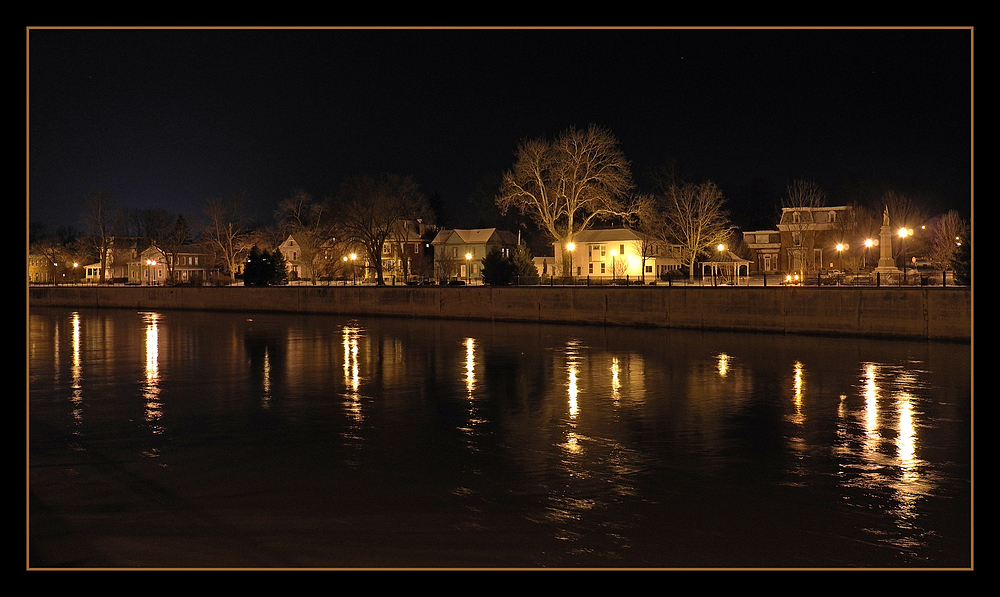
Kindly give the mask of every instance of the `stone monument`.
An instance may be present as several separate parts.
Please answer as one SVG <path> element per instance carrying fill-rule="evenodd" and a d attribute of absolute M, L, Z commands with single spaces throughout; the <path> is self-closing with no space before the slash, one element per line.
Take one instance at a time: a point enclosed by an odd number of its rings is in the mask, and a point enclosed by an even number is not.
<path fill-rule="evenodd" d="M 881 275 L 897 275 L 902 274 L 902 271 L 896 267 L 895 262 L 892 256 L 892 239 L 893 235 L 889 224 L 888 207 L 886 206 L 883 216 L 883 222 L 880 231 L 880 240 L 879 244 L 880 250 L 880 258 L 877 266 L 875 272 Z"/>

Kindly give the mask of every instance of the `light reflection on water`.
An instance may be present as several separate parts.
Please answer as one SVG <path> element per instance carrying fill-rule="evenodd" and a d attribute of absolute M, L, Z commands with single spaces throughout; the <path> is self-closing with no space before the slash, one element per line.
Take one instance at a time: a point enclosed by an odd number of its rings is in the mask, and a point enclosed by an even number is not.
<path fill-rule="evenodd" d="M 33 461 L 65 458 L 59 445 L 122 463 L 151 484 L 163 484 L 191 509 L 217 513 L 239 495 L 246 521 L 281 503 L 285 516 L 269 532 L 281 537 L 294 527 L 323 549 L 274 548 L 278 565 L 441 566 L 832 567 L 969 566 L 971 360 L 966 346 L 647 330 L 259 315 L 42 310 L 29 317 L 29 378 Z M 57 506 L 64 497 L 48 476 L 33 489 Z M 355 552 L 340 554 L 330 540 L 355 533 Z M 384 537 L 400 533 L 415 543 L 387 548 Z M 308 504 L 354 506 L 319 516 Z M 154 462 L 165 477 L 142 469 L 142 460 Z"/>

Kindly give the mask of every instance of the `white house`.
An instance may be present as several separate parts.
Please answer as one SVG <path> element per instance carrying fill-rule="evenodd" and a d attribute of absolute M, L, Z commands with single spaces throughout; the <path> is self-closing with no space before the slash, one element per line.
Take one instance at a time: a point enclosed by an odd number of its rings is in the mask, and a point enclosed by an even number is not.
<path fill-rule="evenodd" d="M 570 246 L 554 242 L 554 256 L 552 260 L 553 275 L 562 276 L 563 257 L 568 255 L 572 276 L 577 276 L 611 280 L 643 280 L 650 281 L 681 267 L 683 255 L 680 246 L 668 245 L 628 228 L 586 230 L 576 235 Z M 541 269 L 549 264 L 544 262 L 539 268 L 539 274 L 546 275 Z M 536 267 L 540 263 L 536 258 Z"/>

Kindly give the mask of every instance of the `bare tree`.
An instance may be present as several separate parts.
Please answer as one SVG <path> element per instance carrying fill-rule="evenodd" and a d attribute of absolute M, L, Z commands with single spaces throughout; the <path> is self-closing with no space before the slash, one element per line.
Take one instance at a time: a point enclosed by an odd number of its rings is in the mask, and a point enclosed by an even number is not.
<path fill-rule="evenodd" d="M 122 214 L 120 207 L 108 192 L 95 191 L 88 197 L 83 217 L 86 224 L 89 243 L 98 256 L 100 265 L 99 281 L 102 283 L 106 281 L 106 272 L 114 238 L 120 227 Z"/>
<path fill-rule="evenodd" d="M 235 283 L 235 278 L 239 262 L 247 249 L 245 242 L 249 233 L 249 228 L 245 221 L 243 206 L 244 200 L 242 194 L 237 194 L 224 199 L 211 199 L 205 211 L 208 221 L 203 225 L 201 237 L 204 242 L 216 252 L 217 256 L 228 271 L 231 283 Z"/>
<path fill-rule="evenodd" d="M 712 181 L 698 184 L 691 183 L 670 186 L 666 195 L 657 197 L 656 208 L 663 221 L 661 232 L 663 240 L 681 246 L 688 261 L 689 277 L 694 278 L 696 260 L 699 255 L 712 253 L 717 245 L 726 243 L 734 228 L 729 220 L 728 213 L 723 209 L 725 198 L 722 192 Z"/>
<path fill-rule="evenodd" d="M 948 268 L 961 243 L 961 237 L 967 225 L 956 210 L 951 210 L 935 221 L 931 234 L 928 246 L 928 257 L 934 263 L 944 268 Z"/>
<path fill-rule="evenodd" d="M 796 179 L 786 185 L 786 194 L 782 199 L 782 207 L 795 208 L 808 208 L 823 207 L 826 202 L 826 196 L 824 192 L 817 183 L 808 180 Z"/>
<path fill-rule="evenodd" d="M 192 240 L 190 227 L 185 217 L 181 214 L 176 219 L 171 227 L 161 234 L 161 238 L 158 241 L 158 246 L 163 253 L 169 258 L 166 261 L 167 275 L 168 281 L 174 283 L 174 272 L 178 263 L 178 255 Z"/>
<path fill-rule="evenodd" d="M 295 191 L 287 198 L 279 202 L 275 217 L 283 236 L 293 236 L 299 248 L 299 257 L 297 261 L 308 267 L 308 272 L 303 272 L 303 277 L 308 277 L 315 285 L 323 254 L 322 247 L 330 237 L 330 226 L 324 204 L 317 202 L 306 192 L 300 189 Z"/>
<path fill-rule="evenodd" d="M 928 213 L 926 209 L 918 204 L 909 196 L 889 189 L 881 197 L 881 201 L 888 211 L 891 226 L 894 233 L 893 237 L 897 242 L 896 248 L 893 252 L 893 257 L 898 258 L 904 253 L 920 252 L 924 250 L 924 243 L 929 240 L 920 235 L 911 238 L 928 219 Z M 905 230 L 907 235 L 898 234 L 899 230 Z"/>
<path fill-rule="evenodd" d="M 367 253 L 369 265 L 373 269 L 378 286 L 385 285 L 382 253 L 387 242 L 392 239 L 402 221 L 415 218 L 427 206 L 427 199 L 418 186 L 410 177 L 387 174 L 379 177 L 363 176 L 346 180 L 335 200 L 340 224 L 348 238 L 364 247 Z"/>
<path fill-rule="evenodd" d="M 565 247 L 579 233 L 591 227 L 595 220 L 632 214 L 635 210 L 623 200 L 633 187 L 630 165 L 619 148 L 619 142 L 608 130 L 592 125 L 587 130 L 569 129 L 552 142 L 542 139 L 525 140 L 520 144 L 514 166 L 504 175 L 496 202 L 502 214 L 513 208 L 530 217 L 556 242 Z M 568 255 L 563 251 L 564 271 L 568 270 Z"/>

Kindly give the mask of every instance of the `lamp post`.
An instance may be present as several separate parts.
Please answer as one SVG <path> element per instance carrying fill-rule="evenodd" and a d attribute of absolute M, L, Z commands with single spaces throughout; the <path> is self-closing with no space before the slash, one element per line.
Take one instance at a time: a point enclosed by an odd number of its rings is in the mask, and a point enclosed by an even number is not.
<path fill-rule="evenodd" d="M 471 253 L 465 253 L 466 262 L 467 284 L 471 284 L 471 261 L 472 257 Z"/>
<path fill-rule="evenodd" d="M 913 230 L 903 227 L 899 229 L 898 234 L 901 239 L 901 252 L 900 257 L 903 270 L 905 275 L 905 239 L 909 236 L 913 236 Z"/>
<path fill-rule="evenodd" d="M 867 263 L 868 253 L 870 249 L 874 246 L 874 241 L 870 238 L 865 240 L 864 244 L 866 248 L 865 253 L 864 264 L 864 268 L 867 269 Z"/>
<path fill-rule="evenodd" d="M 612 279 L 614 283 L 616 280 L 616 260 L 617 250 L 611 249 L 612 265 Z"/>
<path fill-rule="evenodd" d="M 722 259 L 724 250 L 725 250 L 725 245 L 720 243 L 717 247 L 719 254 L 720 264 Z M 713 269 L 713 285 L 717 285 L 716 278 L 716 270 L 718 266 L 714 266 Z M 734 277 L 735 279 L 735 274 Z"/>
<path fill-rule="evenodd" d="M 572 279 L 573 273 L 573 250 L 575 249 L 575 245 L 572 241 L 567 244 L 567 250 L 569 251 L 570 259 L 570 269 L 569 274 Z"/>
<path fill-rule="evenodd" d="M 349 257 L 351 262 L 351 268 L 353 281 L 353 285 L 357 285 L 357 278 L 355 266 L 355 261 L 357 257 L 356 253 L 351 253 Z"/>
<path fill-rule="evenodd" d="M 152 285 L 153 279 L 153 269 L 156 264 L 155 260 L 151 260 L 147 259 L 146 261 L 147 269 L 147 281 L 149 285 Z"/>

